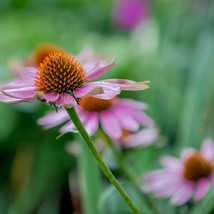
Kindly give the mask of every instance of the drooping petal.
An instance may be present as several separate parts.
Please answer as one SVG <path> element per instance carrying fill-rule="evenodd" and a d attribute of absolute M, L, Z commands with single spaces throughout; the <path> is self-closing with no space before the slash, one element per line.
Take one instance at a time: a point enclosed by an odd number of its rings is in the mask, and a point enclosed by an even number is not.
<path fill-rule="evenodd" d="M 86 67 L 85 69 L 87 80 L 93 80 L 100 77 L 105 73 L 112 67 L 115 62 L 115 61 L 113 58 L 110 62 L 106 63 L 102 62 L 98 63 L 95 62 L 92 67 L 92 64 L 90 67 Z"/>
<path fill-rule="evenodd" d="M 98 114 L 95 112 L 90 112 L 90 113 L 86 119 L 85 125 L 84 126 L 90 136 L 94 134 L 97 131 L 99 124 Z"/>
<path fill-rule="evenodd" d="M 43 126 L 46 129 L 48 129 L 56 126 L 69 120 L 69 117 L 67 113 L 64 109 L 60 109 L 59 108 L 58 113 L 54 111 L 48 113 L 37 121 L 39 125 Z"/>
<path fill-rule="evenodd" d="M 139 90 L 143 90 L 149 88 L 149 83 L 151 82 L 147 81 L 141 82 L 136 82 L 131 80 L 121 79 L 110 79 L 106 80 L 102 80 L 105 82 L 111 83 L 112 85 L 120 87 L 121 90 L 135 91 Z"/>
<path fill-rule="evenodd" d="M 120 108 L 112 108 L 112 112 L 116 115 L 115 116 L 121 124 L 122 128 L 129 131 L 136 132 L 139 128 L 139 123 L 134 119 L 124 110 Z"/>
<path fill-rule="evenodd" d="M 66 93 L 61 93 L 56 101 L 56 106 L 70 105 L 74 106 L 78 104 L 77 103 L 74 98 L 70 95 Z"/>
<path fill-rule="evenodd" d="M 60 130 L 61 133 L 71 132 L 75 132 L 77 131 L 75 126 L 72 121 L 70 121 L 64 125 Z M 79 117 L 83 125 L 84 127 L 89 117 L 90 113 L 91 112 L 84 112 L 86 111 L 82 112 L 83 113 L 79 114 Z"/>
<path fill-rule="evenodd" d="M 46 103 L 47 102 L 53 102 L 57 100 L 59 96 L 59 94 L 57 93 L 51 92 L 53 93 L 45 94 Z"/>
<path fill-rule="evenodd" d="M 172 205 L 177 205 L 177 206 L 181 205 L 185 203 L 192 197 L 193 193 L 193 184 L 190 182 L 185 182 L 181 184 L 179 188 L 177 188 L 177 189 L 174 193 L 170 201 Z"/>
<path fill-rule="evenodd" d="M 123 110 L 127 112 L 127 114 L 128 114 L 134 119 L 140 123 L 141 125 L 152 126 L 154 125 L 153 121 L 142 111 L 134 109 L 129 108 L 125 108 L 124 106 Z"/>
<path fill-rule="evenodd" d="M 34 96 L 35 92 L 34 87 L 24 87 L 22 88 L 17 88 L 2 90 L 0 90 L 1 92 L 2 93 L 7 96 L 13 98 L 20 99 L 28 101 L 32 101 L 34 98 Z"/>
<path fill-rule="evenodd" d="M 202 153 L 205 157 L 206 158 L 210 160 L 213 160 L 214 158 L 214 145 L 212 140 L 207 138 L 207 139 L 204 140 L 202 145 L 201 150 Z"/>
<path fill-rule="evenodd" d="M 9 103 L 13 104 L 22 102 L 25 100 L 21 99 L 14 98 L 4 95 L 6 94 L 4 94 L 0 92 L 0 102 Z"/>
<path fill-rule="evenodd" d="M 181 183 L 176 181 L 177 182 L 171 182 L 170 185 L 166 186 L 168 185 L 164 186 L 165 187 L 161 190 L 159 190 L 154 193 L 155 196 L 160 198 L 165 197 L 169 197 L 173 195 L 175 191 L 177 191 L 178 188 L 180 188 Z"/>
<path fill-rule="evenodd" d="M 210 186 L 211 186 L 211 182 L 208 179 L 204 178 L 205 179 L 201 179 L 197 182 L 196 187 L 195 193 L 194 195 L 194 199 L 197 201 L 203 198 L 208 191 Z"/>
<path fill-rule="evenodd" d="M 181 179 L 181 177 L 176 173 L 172 172 L 168 172 L 165 170 L 156 170 L 147 174 L 143 177 L 143 182 L 142 189 L 144 192 L 148 192 L 155 193 L 159 191 L 162 191 L 172 184 L 173 187 L 176 183 L 180 183 Z"/>
<path fill-rule="evenodd" d="M 124 107 L 138 109 L 147 109 L 148 107 L 148 105 L 147 104 L 143 102 L 137 101 L 130 99 L 120 98 L 119 100 L 118 98 L 116 105 L 120 107 Z"/>
<path fill-rule="evenodd" d="M 116 119 L 114 114 L 113 114 L 109 111 L 104 111 L 100 113 L 100 120 L 102 128 L 111 138 L 116 139 L 121 137 L 122 133 L 122 128 L 118 120 Z"/>
<path fill-rule="evenodd" d="M 75 125 L 71 122 L 73 121 L 71 121 L 67 122 L 62 128 L 61 127 L 59 131 L 61 132 L 59 133 L 73 132 L 77 132 Z"/>
<path fill-rule="evenodd" d="M 75 57 L 77 60 L 83 67 L 86 74 L 87 80 L 92 80 L 101 76 L 107 71 L 111 68 L 114 63 L 115 60 L 113 58 L 109 63 L 105 58 L 105 56 L 101 55 L 95 55 L 93 48 L 89 46 L 87 46 L 76 56 Z"/>
<path fill-rule="evenodd" d="M 147 128 L 143 130 L 133 134 L 131 134 L 121 139 L 122 143 L 123 146 L 128 148 L 140 146 L 144 146 L 151 145 L 156 139 L 158 135 L 158 132 L 156 128 Z"/>
<path fill-rule="evenodd" d="M 73 92 L 75 97 L 80 98 L 86 96 L 93 96 L 97 98 L 104 99 L 109 99 L 113 98 L 118 94 L 120 93 L 120 88 L 118 87 L 113 87 L 108 84 L 101 81 L 97 82 L 94 82 L 88 83 L 83 86 L 82 87 L 77 89 Z"/>

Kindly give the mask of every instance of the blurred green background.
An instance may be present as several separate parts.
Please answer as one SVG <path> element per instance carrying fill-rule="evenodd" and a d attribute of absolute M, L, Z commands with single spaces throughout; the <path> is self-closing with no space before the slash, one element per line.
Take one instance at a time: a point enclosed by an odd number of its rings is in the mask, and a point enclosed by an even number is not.
<path fill-rule="evenodd" d="M 214 116 L 213 112 L 214 100 L 214 2 L 210 0 L 148 0 L 149 13 L 148 17 L 134 29 L 125 30 L 115 25 L 112 16 L 115 5 L 115 1 L 104 0 L 100 1 L 92 0 L 33 0 L 5 0 L 0 2 L 0 78 L 1 82 L 14 78 L 9 66 L 12 61 L 24 62 L 31 56 L 35 47 L 42 43 L 53 43 L 72 53 L 76 54 L 87 45 L 92 45 L 97 53 L 104 53 L 110 58 L 115 56 L 116 60 L 115 66 L 102 78 L 128 78 L 136 81 L 151 80 L 150 89 L 142 92 L 123 92 L 120 96 L 134 98 L 148 103 L 150 107 L 147 113 L 155 120 L 161 136 L 156 147 L 125 151 L 124 156 L 138 174 L 155 168 L 158 163 L 158 156 L 165 153 L 178 154 L 181 148 L 185 146 L 192 146 L 198 148 L 205 137 L 214 137 Z M 45 131 L 36 124 L 37 119 L 43 115 L 50 107 L 35 102 L 30 104 L 20 104 L 12 105 L 0 103 L 0 213 L 18 214 L 33 213 L 43 214 L 47 213 L 54 214 L 72 213 L 72 206 L 69 190 L 68 177 L 71 171 L 76 171 L 77 165 L 76 157 L 67 153 L 64 146 L 76 136 L 70 133 L 57 140 L 58 128 Z M 127 211 L 116 211 L 112 210 L 107 213 L 127 213 Z M 172 213 L 176 211 L 171 208 L 168 212 Z M 97 185 L 92 180 L 90 185 Z M 114 199 L 107 202 L 114 204 Z M 186 213 L 180 209 L 179 213 Z"/>

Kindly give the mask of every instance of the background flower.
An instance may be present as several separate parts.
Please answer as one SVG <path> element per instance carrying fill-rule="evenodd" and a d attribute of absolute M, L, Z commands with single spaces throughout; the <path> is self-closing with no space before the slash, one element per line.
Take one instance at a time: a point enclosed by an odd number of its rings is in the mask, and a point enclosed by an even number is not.
<path fill-rule="evenodd" d="M 212 183 L 214 179 L 214 145 L 212 140 L 206 139 L 203 143 L 200 151 L 196 151 L 195 149 L 191 148 L 187 148 L 182 151 L 180 160 L 176 158 L 169 156 L 163 156 L 161 159 L 161 163 L 164 168 L 162 169 L 153 171 L 145 175 L 142 183 L 143 185 L 142 189 L 146 192 L 150 192 L 159 197 L 171 197 L 170 202 L 174 205 L 181 205 L 185 203 L 193 197 L 195 201 L 201 200 L 205 195 L 210 188 Z"/>
<path fill-rule="evenodd" d="M 115 9 L 114 7 L 112 22 L 118 27 L 124 30 L 128 31 L 133 29 L 148 18 L 149 8 L 148 4 L 146 0 L 115 0 Z"/>
<path fill-rule="evenodd" d="M 80 100 L 80 105 L 76 107 L 79 116 L 84 126 L 90 135 L 92 135 L 97 131 L 100 124 L 104 132 L 113 139 L 118 139 L 122 137 L 124 129 L 131 132 L 135 132 L 139 129 L 140 125 L 151 126 L 153 125 L 153 121 L 142 111 L 147 107 L 145 103 L 129 99 L 114 98 L 109 100 L 103 100 L 98 98 L 90 97 L 86 97 Z M 73 123 L 69 121 L 69 117 L 64 109 L 60 109 L 58 113 L 54 112 L 49 113 L 38 121 L 38 123 L 46 128 L 50 128 L 63 123 L 67 122 L 59 131 L 63 133 L 71 131 L 75 131 L 76 129 Z"/>
<path fill-rule="evenodd" d="M 136 132 L 134 132 L 128 131 L 124 129 L 122 132 L 122 136 L 119 139 L 115 140 L 115 143 L 122 147 L 127 148 L 138 147 L 142 147 L 147 146 L 153 144 L 158 137 L 158 131 L 156 127 L 149 127 L 145 128 Z"/>

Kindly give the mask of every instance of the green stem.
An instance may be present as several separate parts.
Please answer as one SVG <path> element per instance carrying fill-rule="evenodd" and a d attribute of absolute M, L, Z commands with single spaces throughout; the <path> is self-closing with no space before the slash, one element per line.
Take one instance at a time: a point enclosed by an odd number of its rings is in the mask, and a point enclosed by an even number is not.
<path fill-rule="evenodd" d="M 105 174 L 109 180 L 115 187 L 132 210 L 134 214 L 140 214 L 139 210 L 136 207 L 126 192 L 119 183 L 112 173 L 108 167 L 104 162 L 100 154 L 97 150 L 95 146 L 87 132 L 83 126 L 74 108 L 71 108 L 65 107 L 66 110 L 71 119 L 79 132 L 80 135 L 86 143 L 88 147 L 94 156 L 98 163 L 100 167 Z"/>

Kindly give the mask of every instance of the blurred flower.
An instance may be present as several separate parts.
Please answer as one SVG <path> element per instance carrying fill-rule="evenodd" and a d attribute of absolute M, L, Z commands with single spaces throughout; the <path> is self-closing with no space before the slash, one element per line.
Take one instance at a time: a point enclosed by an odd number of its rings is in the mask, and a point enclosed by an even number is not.
<path fill-rule="evenodd" d="M 38 68 L 34 67 L 28 67 L 24 68 L 19 77 L 14 81 L 0 85 L 0 101 L 9 103 L 30 102 L 36 99 L 49 103 L 55 106 L 72 105 L 78 104 L 80 99 L 86 96 L 92 96 L 103 99 L 110 99 L 116 96 L 122 90 L 142 90 L 148 88 L 148 82 L 135 82 L 130 80 L 112 79 L 94 82 L 89 82 L 101 76 L 111 68 L 114 63 L 114 59 L 107 63 L 105 60 L 101 60 L 97 57 L 89 53 L 81 53 L 75 58 L 65 53 L 55 52 L 48 55 Z M 90 56 L 87 58 L 87 54 Z"/>
<path fill-rule="evenodd" d="M 16 60 L 12 60 L 9 62 L 9 66 L 12 72 L 15 76 L 20 76 L 22 72 L 24 67 L 29 67 L 33 66 L 35 67 L 39 67 L 40 63 L 42 63 L 45 58 L 51 53 L 58 52 L 63 52 L 63 49 L 58 46 L 54 44 L 49 43 L 45 43 L 37 46 L 33 51 L 32 56 L 28 59 L 22 62 Z"/>
<path fill-rule="evenodd" d="M 194 200 L 197 201 L 203 198 L 209 189 L 214 179 L 214 170 L 213 166 L 214 162 L 214 145 L 212 140 L 206 139 L 203 143 L 200 151 L 196 151 L 196 150 L 192 148 L 188 148 L 183 150 L 181 156 L 181 160 L 170 156 L 165 156 L 161 158 L 161 163 L 164 169 L 156 170 L 149 173 L 144 176 L 143 180 L 143 184 L 142 188 L 144 192 L 149 192 L 153 194 L 158 197 L 171 197 L 171 204 L 176 205 L 181 205 L 185 203 L 193 196 Z"/>
<path fill-rule="evenodd" d="M 149 8 L 147 3 L 146 0 L 116 0 L 115 7 L 113 13 L 113 24 L 115 24 L 119 27 L 124 30 L 129 31 L 135 28 L 139 24 L 147 19 L 149 11 Z"/>
<path fill-rule="evenodd" d="M 149 127 L 147 128 L 146 128 L 137 132 L 134 132 L 128 131 L 124 129 L 122 131 L 122 135 L 119 139 L 115 140 L 115 143 L 122 147 L 127 148 L 137 147 L 142 146 L 146 146 L 150 145 L 154 143 L 158 136 L 158 130 L 154 127 Z"/>
<path fill-rule="evenodd" d="M 41 44 L 36 47 L 33 52 L 33 54 L 30 60 L 29 60 L 27 65 L 32 66 L 38 67 L 40 66 L 40 62 L 41 64 L 47 56 L 48 57 L 51 53 L 61 52 L 64 52 L 63 49 L 58 46 L 54 44 L 46 43 L 48 44 Z"/>
<path fill-rule="evenodd" d="M 135 101 L 130 99 L 115 98 L 107 100 L 100 99 L 93 97 L 86 97 L 81 99 L 80 105 L 76 107 L 77 112 L 84 126 L 89 134 L 92 135 L 97 131 L 100 123 L 104 132 L 113 139 L 118 139 L 122 137 L 124 129 L 131 132 L 136 132 L 139 128 L 140 125 L 153 126 L 153 121 L 141 110 L 146 108 L 146 104 L 142 102 Z M 59 109 L 58 115 L 54 111 L 44 116 L 43 118 L 39 119 L 38 123 L 46 128 L 50 128 L 58 125 L 68 121 L 59 131 L 63 133 L 76 130 L 74 124 L 70 121 L 66 111 L 63 109 Z"/>

